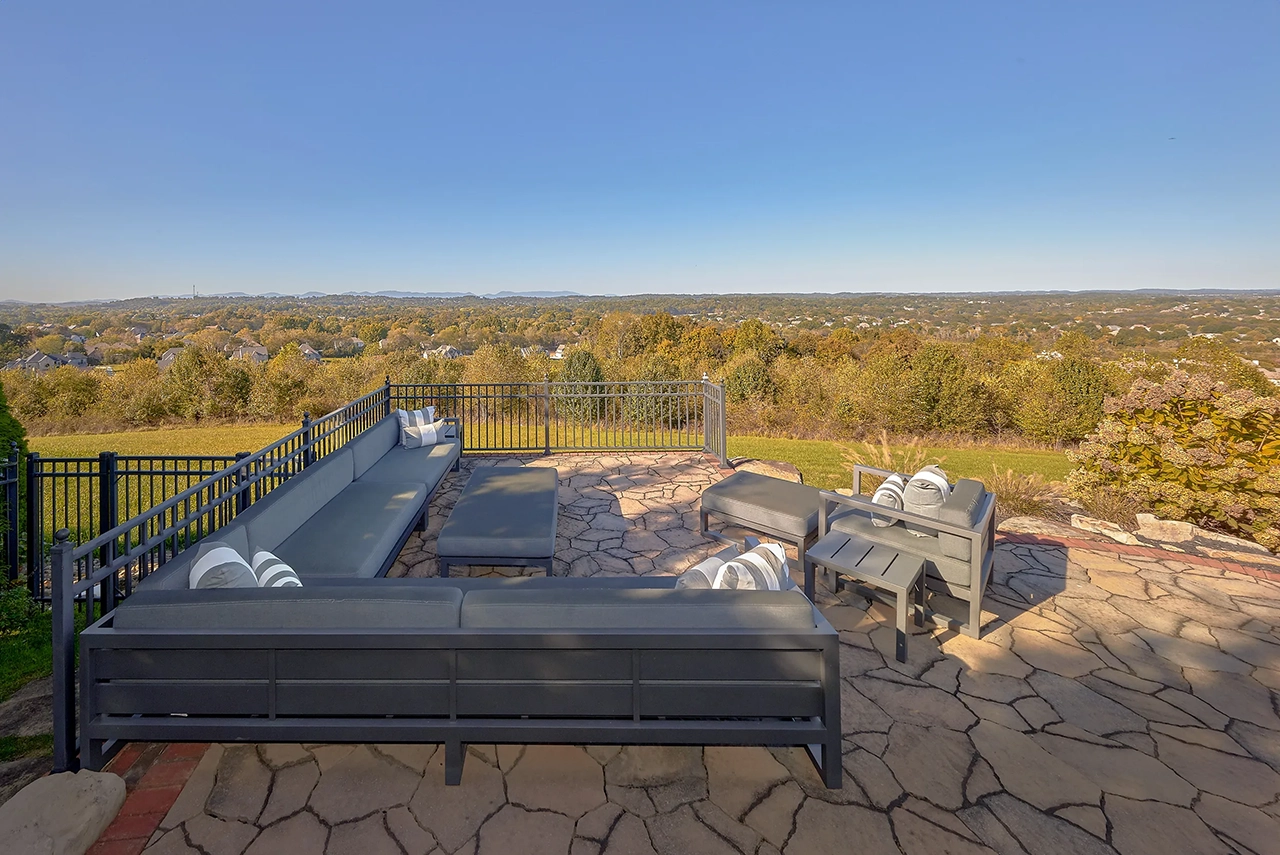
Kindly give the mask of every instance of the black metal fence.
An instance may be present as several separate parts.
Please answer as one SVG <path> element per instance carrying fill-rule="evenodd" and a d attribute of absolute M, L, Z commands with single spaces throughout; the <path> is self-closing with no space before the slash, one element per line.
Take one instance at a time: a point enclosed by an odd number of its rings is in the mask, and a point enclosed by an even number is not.
<path fill-rule="evenodd" d="M 0 555 L 5 564 L 6 577 L 10 583 L 18 581 L 21 569 L 19 552 L 20 534 L 20 506 L 19 491 L 21 471 L 20 453 L 18 443 L 11 443 L 8 457 L 0 465 L 0 501 L 3 505 L 0 511 L 3 515 L 3 530 L 0 534 Z"/>
<path fill-rule="evenodd" d="M 27 554 L 33 595 L 53 604 L 54 769 L 74 768 L 74 628 L 77 603 L 89 615 L 106 614 L 144 578 L 186 548 L 227 523 L 295 474 L 340 448 L 398 408 L 437 407 L 437 416 L 458 419 L 466 452 L 539 452 L 603 450 L 699 450 L 726 462 L 724 388 L 705 379 L 701 381 L 645 381 L 633 383 L 563 383 L 394 385 L 390 383 L 318 419 L 303 418 L 302 427 L 259 451 L 232 456 L 128 457 L 106 452 L 96 458 L 28 458 Z"/>

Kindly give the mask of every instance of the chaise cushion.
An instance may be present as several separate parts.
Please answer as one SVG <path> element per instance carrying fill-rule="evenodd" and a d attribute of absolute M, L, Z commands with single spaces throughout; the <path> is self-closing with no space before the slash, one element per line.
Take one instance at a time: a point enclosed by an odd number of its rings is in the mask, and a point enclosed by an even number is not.
<path fill-rule="evenodd" d="M 798 538 L 806 536 L 816 530 L 819 504 L 818 490 L 813 487 L 747 471 L 738 471 L 724 480 L 704 490 L 701 499 L 701 510 L 715 514 L 722 514 Z"/>
<path fill-rule="evenodd" d="M 885 545 L 924 559 L 926 572 L 952 584 L 966 588 L 970 586 L 971 568 L 969 563 L 946 555 L 941 551 L 938 536 L 919 536 L 898 525 L 882 528 L 875 525 L 870 511 L 841 506 L 838 511 L 829 517 L 830 530 L 857 536 L 872 543 Z"/>
<path fill-rule="evenodd" d="M 277 547 L 297 531 L 352 482 L 352 451 L 343 449 L 328 456 L 272 490 L 267 496 L 253 504 L 239 519 L 247 527 L 250 546 L 253 551 L 266 550 L 277 553 Z"/>
<path fill-rule="evenodd" d="M 353 483 L 316 512 L 272 551 L 296 571 L 304 583 L 313 578 L 329 576 L 349 576 L 372 577 L 379 573 L 387 556 L 394 555 L 401 536 L 410 528 L 426 501 L 427 489 L 420 483 L 389 483 L 362 481 Z"/>
<path fill-rule="evenodd" d="M 139 590 L 115 610 L 113 626 L 118 629 L 142 630 L 311 629 L 407 629 L 456 628 L 463 593 L 451 587 L 381 589 L 375 586 L 331 588 L 316 586 L 304 588 L 297 587 L 205 590 L 201 591 Z"/>
<path fill-rule="evenodd" d="M 396 445 L 390 448 L 383 457 L 360 476 L 361 481 L 401 482 L 410 481 L 424 484 L 430 492 L 437 486 L 460 456 L 461 444 L 455 439 L 449 439 L 428 447 L 411 449 Z"/>
<path fill-rule="evenodd" d="M 399 423 L 395 415 L 385 417 L 375 425 L 368 429 L 348 445 L 353 455 L 353 477 L 358 480 L 390 450 L 397 445 L 399 437 Z"/>
<path fill-rule="evenodd" d="M 983 484 L 974 480 L 962 479 L 957 482 L 950 495 L 940 508 L 938 515 L 938 520 L 971 529 L 977 524 L 987 493 Z M 964 561 L 970 561 L 972 554 L 972 540 L 945 532 L 939 532 L 939 546 L 944 555 Z"/>
<path fill-rule="evenodd" d="M 613 630 L 620 629 L 675 630 L 734 629 L 758 630 L 811 629 L 815 626 L 812 606 L 800 591 L 787 592 L 687 589 L 569 588 L 556 589 L 527 587 L 468 591 L 463 600 L 460 624 L 463 628 L 574 630 Z"/>

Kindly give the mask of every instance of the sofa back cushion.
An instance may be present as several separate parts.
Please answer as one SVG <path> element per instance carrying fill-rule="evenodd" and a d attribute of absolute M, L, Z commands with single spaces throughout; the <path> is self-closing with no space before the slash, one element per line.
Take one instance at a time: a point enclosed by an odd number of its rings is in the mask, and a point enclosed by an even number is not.
<path fill-rule="evenodd" d="M 359 479 L 391 449 L 396 446 L 399 438 L 399 423 L 395 415 L 385 417 L 346 446 L 351 450 L 353 457 L 353 479 Z"/>
<path fill-rule="evenodd" d="M 352 451 L 345 448 L 326 457 L 300 474 L 277 486 L 263 499 L 255 503 L 239 518 L 247 526 L 250 548 L 255 552 L 259 550 L 275 551 L 277 547 L 353 481 Z"/>
<path fill-rule="evenodd" d="M 752 630 L 807 630 L 815 626 L 812 606 L 802 593 L 743 590 L 590 588 L 551 589 L 507 588 L 468 591 L 463 600 L 460 626 L 473 629 L 584 630 L 608 631 L 615 629 L 675 630 L 731 629 Z"/>
<path fill-rule="evenodd" d="M 962 478 L 955 486 L 947 500 L 939 507 L 938 520 L 971 529 L 976 525 L 985 500 L 988 494 L 981 482 Z M 939 546 L 945 556 L 966 561 L 972 560 L 972 542 L 966 538 L 944 532 L 939 532 Z"/>
<path fill-rule="evenodd" d="M 321 630 L 332 629 L 418 629 L 457 628 L 462 592 L 454 587 L 391 588 L 347 586 L 336 588 L 321 585 L 308 587 L 244 588 L 201 590 L 139 590 L 114 610 L 115 629 L 144 630 L 187 630 L 270 629 Z"/>

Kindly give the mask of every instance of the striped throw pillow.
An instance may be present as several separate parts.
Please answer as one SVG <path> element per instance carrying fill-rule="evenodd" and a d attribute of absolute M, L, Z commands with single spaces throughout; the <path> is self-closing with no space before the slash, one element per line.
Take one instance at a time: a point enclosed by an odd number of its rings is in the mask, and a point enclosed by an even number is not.
<path fill-rule="evenodd" d="M 757 546 L 727 561 L 713 557 L 709 558 L 682 574 L 676 581 L 676 588 L 702 588 L 748 590 L 789 590 L 797 587 L 789 574 L 786 556 L 783 547 L 777 544 L 770 543 Z"/>
<path fill-rule="evenodd" d="M 196 558 L 189 573 L 189 589 L 202 589 L 248 587 L 257 586 L 257 580 L 252 567 L 236 549 L 221 541 L 204 541 L 199 546 Z"/>
<path fill-rule="evenodd" d="M 408 427 L 421 427 L 432 424 L 435 420 L 435 406 L 431 406 L 416 410 L 410 410 L 397 409 L 396 413 L 402 432 Z"/>
<path fill-rule="evenodd" d="M 939 517 L 941 507 L 950 495 L 951 487 L 944 472 L 936 466 L 927 466 L 915 474 L 907 484 L 904 490 L 904 508 L 908 511 L 935 519 Z M 937 531 L 908 521 L 905 528 L 919 536 L 936 536 Z"/>
<path fill-rule="evenodd" d="M 424 426 L 412 426 L 401 428 L 401 445 L 406 448 L 416 448 L 434 445 L 445 437 L 447 424 L 443 419 Z"/>
<path fill-rule="evenodd" d="M 899 474 L 892 474 L 885 479 L 873 494 L 871 501 L 875 504 L 900 510 L 905 509 L 904 492 L 907 482 L 907 478 Z M 893 525 L 897 520 L 888 516 L 877 514 L 872 514 L 872 523 L 878 527 L 887 527 Z"/>
<path fill-rule="evenodd" d="M 302 583 L 296 572 L 288 565 L 272 553 L 260 549 L 253 557 L 252 569 L 256 576 L 257 584 L 261 587 L 302 587 Z"/>

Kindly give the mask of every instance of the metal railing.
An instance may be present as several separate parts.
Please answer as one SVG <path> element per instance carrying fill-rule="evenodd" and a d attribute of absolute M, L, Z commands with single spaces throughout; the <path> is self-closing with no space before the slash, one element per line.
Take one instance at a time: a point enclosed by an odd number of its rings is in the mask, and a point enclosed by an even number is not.
<path fill-rule="evenodd" d="M 0 534 L 0 555 L 5 563 L 7 580 L 11 583 L 18 581 L 20 573 L 19 545 L 20 541 L 20 503 L 19 494 L 21 467 L 19 445 L 15 442 L 11 442 L 8 457 L 0 462 L 0 498 L 3 530 Z"/>
<path fill-rule="evenodd" d="M 107 452 L 96 458 L 38 458 L 28 460 L 30 495 L 28 555 L 33 563 L 33 593 L 51 600 L 53 624 L 54 766 L 57 771 L 76 768 L 74 697 L 75 608 L 80 607 L 89 620 L 107 614 L 139 581 L 317 461 L 338 450 L 397 409 L 436 405 L 438 417 L 458 418 L 466 452 L 539 452 L 599 450 L 700 450 L 725 461 L 724 387 L 703 381 L 640 381 L 632 383 L 396 384 L 390 383 L 316 420 L 305 414 L 300 428 L 258 451 L 227 457 L 126 457 Z M 55 531 L 47 563 L 44 558 L 45 531 Z"/>

